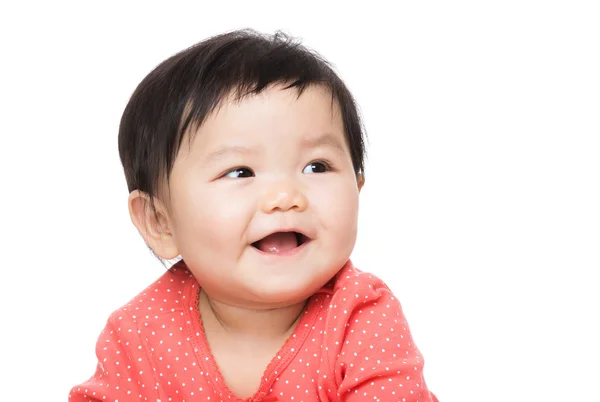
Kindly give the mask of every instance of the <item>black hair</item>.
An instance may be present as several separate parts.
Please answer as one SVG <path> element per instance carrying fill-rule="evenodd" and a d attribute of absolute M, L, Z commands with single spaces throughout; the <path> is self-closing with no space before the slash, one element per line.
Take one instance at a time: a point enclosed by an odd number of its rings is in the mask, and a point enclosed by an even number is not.
<path fill-rule="evenodd" d="M 240 99 L 248 95 L 257 94 L 271 85 L 282 84 L 287 88 L 296 88 L 299 96 L 309 85 L 322 85 L 331 91 L 332 101 L 338 102 L 355 174 L 364 175 L 365 145 L 365 134 L 356 104 L 350 92 L 328 62 L 318 54 L 301 45 L 298 40 L 282 32 L 269 35 L 247 29 L 229 32 L 209 38 L 172 56 L 161 63 L 144 78 L 135 90 L 124 110 L 119 127 L 118 146 L 129 192 L 137 189 L 148 195 L 154 208 L 153 198 L 159 196 L 163 184 L 168 188 L 169 178 L 175 160 L 185 137 L 191 142 L 196 130 L 211 113 L 233 92 Z"/>

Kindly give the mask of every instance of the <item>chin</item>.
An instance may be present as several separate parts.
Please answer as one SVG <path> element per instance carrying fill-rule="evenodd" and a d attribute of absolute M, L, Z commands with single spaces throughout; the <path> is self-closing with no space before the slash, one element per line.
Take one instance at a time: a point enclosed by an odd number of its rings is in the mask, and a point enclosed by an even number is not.
<path fill-rule="evenodd" d="M 275 286 L 263 286 L 259 289 L 253 289 L 252 292 L 253 298 L 258 302 L 271 304 L 279 306 L 285 306 L 294 304 L 300 302 L 309 298 L 314 292 L 310 292 L 308 288 L 292 287 Z"/>
<path fill-rule="evenodd" d="M 309 278 L 304 278 L 291 275 L 265 279 L 260 283 L 258 288 L 253 289 L 253 293 L 258 301 L 282 305 L 289 305 L 301 302 L 309 298 L 328 282 L 337 272 L 338 270 L 331 272 L 323 273 L 323 275 L 314 276 Z"/>

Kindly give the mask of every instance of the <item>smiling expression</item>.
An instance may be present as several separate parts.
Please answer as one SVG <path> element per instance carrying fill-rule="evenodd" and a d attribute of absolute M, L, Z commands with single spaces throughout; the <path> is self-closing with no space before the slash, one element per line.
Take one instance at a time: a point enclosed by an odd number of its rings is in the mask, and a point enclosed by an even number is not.
<path fill-rule="evenodd" d="M 299 97 L 297 90 L 275 86 L 237 101 L 225 101 L 202 123 L 189 148 L 183 145 L 176 160 L 170 177 L 169 226 L 175 243 L 183 259 L 206 293 L 216 300 L 239 306 L 274 307 L 294 304 L 307 298 L 333 277 L 349 258 L 356 241 L 359 183 L 352 162 L 339 109 L 327 89 L 310 85 Z"/>

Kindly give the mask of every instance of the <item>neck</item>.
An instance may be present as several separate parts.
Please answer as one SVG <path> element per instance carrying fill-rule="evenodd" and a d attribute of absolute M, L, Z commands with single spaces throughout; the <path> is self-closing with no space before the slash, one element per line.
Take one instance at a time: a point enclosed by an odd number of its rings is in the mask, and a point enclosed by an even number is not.
<path fill-rule="evenodd" d="M 288 336 L 294 329 L 305 307 L 306 301 L 289 306 L 270 309 L 255 309 L 236 306 L 210 298 L 202 289 L 199 300 L 199 308 L 205 329 L 241 336 L 267 338 L 274 338 L 282 336 Z"/>

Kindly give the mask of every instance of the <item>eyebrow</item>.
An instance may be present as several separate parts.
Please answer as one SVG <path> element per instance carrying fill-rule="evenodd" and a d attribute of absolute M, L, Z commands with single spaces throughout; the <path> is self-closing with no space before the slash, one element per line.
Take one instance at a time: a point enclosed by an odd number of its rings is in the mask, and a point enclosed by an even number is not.
<path fill-rule="evenodd" d="M 255 151 L 249 148 L 241 146 L 226 146 L 209 153 L 205 158 L 205 164 L 210 164 L 214 163 L 219 159 L 229 154 L 246 155 L 255 153 Z"/>
<path fill-rule="evenodd" d="M 212 164 L 229 154 L 238 155 L 247 155 L 256 153 L 256 150 L 242 146 L 233 145 L 235 146 L 225 146 L 209 153 L 205 158 L 204 164 Z M 305 139 L 303 141 L 303 146 L 307 148 L 316 148 L 324 146 L 333 148 L 339 152 L 344 153 L 346 152 L 343 146 L 334 135 L 330 133 L 326 133 L 315 138 Z"/>
<path fill-rule="evenodd" d="M 326 133 L 314 138 L 307 139 L 303 141 L 306 147 L 311 148 L 317 148 L 323 146 L 330 147 L 342 153 L 346 152 L 344 147 L 338 140 L 335 136 L 330 133 Z"/>

